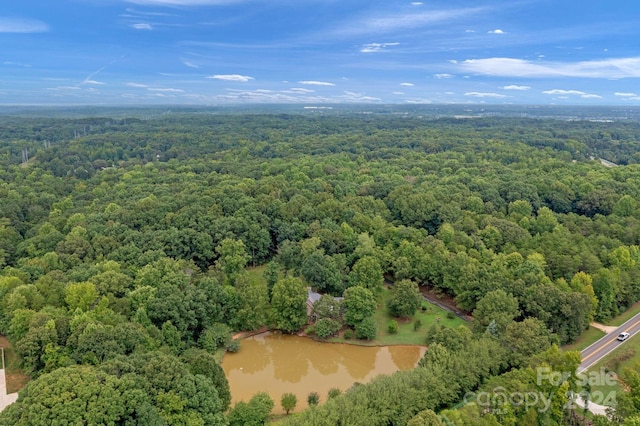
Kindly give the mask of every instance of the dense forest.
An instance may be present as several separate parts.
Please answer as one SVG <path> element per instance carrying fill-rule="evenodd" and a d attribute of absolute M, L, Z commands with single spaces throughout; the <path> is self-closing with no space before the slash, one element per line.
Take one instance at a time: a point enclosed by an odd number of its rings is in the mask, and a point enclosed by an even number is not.
<path fill-rule="evenodd" d="M 413 114 L 328 112 L 284 113 L 211 113 L 199 111 L 149 115 L 67 117 L 63 116 L 0 116 L 0 332 L 12 342 L 31 381 L 21 392 L 18 401 L 0 414 L 1 424 L 236 425 L 263 424 L 274 402 L 263 394 L 230 408 L 229 386 L 217 358 L 221 350 L 239 350 L 231 332 L 265 327 L 294 333 L 306 323 L 306 286 L 330 295 L 367 299 L 385 280 L 410 283 L 452 298 L 459 309 L 473 315 L 473 325 L 454 330 L 432 327 L 424 333 L 429 348 L 417 368 L 359 386 L 287 421 L 292 424 L 342 425 L 503 424 L 564 424 L 581 421 L 567 406 L 567 392 L 577 386 L 569 379 L 556 385 L 535 383 L 535 368 L 576 372 L 580 354 L 560 351 L 558 345 L 574 341 L 595 320 L 606 321 L 640 299 L 640 124 L 633 120 L 568 120 L 516 117 L 426 117 Z M 556 396 L 550 409 L 501 406 L 489 411 L 475 404 L 459 405 L 466 393 L 498 386 L 508 389 L 539 389 Z M 622 396 L 615 423 L 640 422 L 640 403 Z M 358 307 L 354 302 L 339 327 L 359 327 Z M 250 279 L 246 268 L 268 264 L 265 282 Z"/>

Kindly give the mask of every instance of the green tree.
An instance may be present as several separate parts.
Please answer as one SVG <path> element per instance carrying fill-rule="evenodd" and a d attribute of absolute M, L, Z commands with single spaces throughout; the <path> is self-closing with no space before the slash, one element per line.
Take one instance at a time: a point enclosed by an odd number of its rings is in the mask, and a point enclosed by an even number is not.
<path fill-rule="evenodd" d="M 387 302 L 387 306 L 391 314 L 396 317 L 407 318 L 412 317 L 420 307 L 423 299 L 418 287 L 417 283 L 409 280 L 402 280 L 395 283 Z"/>
<path fill-rule="evenodd" d="M 351 326 L 355 326 L 361 322 L 366 318 L 371 317 L 374 313 L 377 305 L 374 295 L 370 290 L 363 287 L 356 286 L 348 288 L 344 293 L 343 305 L 345 309 L 344 318 L 346 323 Z"/>
<path fill-rule="evenodd" d="M 243 241 L 226 238 L 214 249 L 219 256 L 216 265 L 224 274 L 228 283 L 234 285 L 238 276 L 240 275 L 250 258 L 246 251 L 246 247 Z"/>
<path fill-rule="evenodd" d="M 473 325 L 478 331 L 482 332 L 493 322 L 497 328 L 498 335 L 503 333 L 508 325 L 520 314 L 518 299 L 512 295 L 507 293 L 502 288 L 488 293 L 477 303 L 476 308 L 473 313 L 474 321 Z"/>
<path fill-rule="evenodd" d="M 311 315 L 313 320 L 318 321 L 322 319 L 330 319 L 337 320 L 341 318 L 342 314 L 342 302 L 330 295 L 325 294 L 320 297 L 313 305 Z"/>
<path fill-rule="evenodd" d="M 270 298 L 272 297 L 273 289 L 278 280 L 279 276 L 280 265 L 276 261 L 272 261 L 267 264 L 267 266 L 264 271 L 263 276 L 266 280 Z"/>
<path fill-rule="evenodd" d="M 353 286 L 361 286 L 372 290 L 374 293 L 380 291 L 382 287 L 384 279 L 382 269 L 377 259 L 372 256 L 367 256 L 360 258 L 353 266 L 349 278 L 350 284 Z"/>
<path fill-rule="evenodd" d="M 292 333 L 300 329 L 307 321 L 307 308 L 306 304 L 308 293 L 302 281 L 296 278 L 286 278 L 277 282 L 273 289 L 272 304 L 274 315 L 276 328 L 286 332 Z"/>
<path fill-rule="evenodd" d="M 274 402 L 267 393 L 261 392 L 253 396 L 247 404 L 243 401 L 237 403 L 229 412 L 229 426 L 260 426 L 266 424 L 268 421 L 269 416 L 274 406 Z"/>
<path fill-rule="evenodd" d="M 358 339 L 371 340 L 375 339 L 377 332 L 377 328 L 375 319 L 371 316 L 365 318 L 355 326 L 355 334 Z"/>
<path fill-rule="evenodd" d="M 65 299 L 70 311 L 74 311 L 78 309 L 85 312 L 89 309 L 96 299 L 98 295 L 94 284 L 89 282 L 83 282 L 81 283 L 70 284 L 66 287 L 65 294 L 66 294 Z"/>
<path fill-rule="evenodd" d="M 439 416 L 433 411 L 428 409 L 420 412 L 410 420 L 407 424 L 407 426 L 444 426 L 444 425 Z"/>
<path fill-rule="evenodd" d="M 282 395 L 281 400 L 281 405 L 283 409 L 286 413 L 288 415 L 290 411 L 294 410 L 297 404 L 297 398 L 295 394 L 291 393 L 286 393 Z"/>

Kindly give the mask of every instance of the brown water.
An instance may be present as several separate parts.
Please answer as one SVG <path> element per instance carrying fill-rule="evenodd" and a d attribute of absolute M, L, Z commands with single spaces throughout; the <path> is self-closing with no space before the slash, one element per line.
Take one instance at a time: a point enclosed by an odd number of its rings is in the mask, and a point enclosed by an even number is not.
<path fill-rule="evenodd" d="M 389 374 L 399 370 L 406 370 L 415 367 L 420 358 L 424 354 L 425 348 L 417 346 L 400 346 L 370 347 L 333 343 L 322 343 L 303 337 L 266 333 L 242 340 L 239 352 L 226 354 L 223 359 L 222 366 L 229 381 L 233 402 L 242 400 L 247 401 L 257 392 L 265 391 L 272 397 L 275 403 L 274 413 L 281 413 L 280 399 L 283 393 L 295 393 L 298 400 L 296 410 L 307 408 L 306 398 L 310 392 L 319 392 L 321 402 L 325 401 L 328 390 L 335 387 L 345 391 L 356 382 L 366 383 L 379 374 Z"/>

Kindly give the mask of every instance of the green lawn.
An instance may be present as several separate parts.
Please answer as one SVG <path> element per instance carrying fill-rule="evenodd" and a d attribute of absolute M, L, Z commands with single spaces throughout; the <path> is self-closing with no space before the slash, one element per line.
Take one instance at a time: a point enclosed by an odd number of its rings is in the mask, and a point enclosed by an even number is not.
<path fill-rule="evenodd" d="M 333 342 L 342 342 L 365 345 L 397 345 L 401 344 L 418 345 L 426 345 L 425 341 L 426 331 L 432 324 L 437 323 L 450 327 L 457 327 L 467 323 L 455 315 L 452 319 L 447 317 L 447 312 L 439 307 L 427 301 L 423 301 L 424 310 L 420 310 L 414 315 L 412 319 L 402 319 L 394 318 L 389 314 L 386 306 L 386 302 L 390 294 L 390 290 L 385 287 L 378 297 L 378 308 L 374 316 L 377 324 L 377 336 L 375 340 L 367 341 L 355 339 L 347 340 L 341 337 L 330 339 Z M 398 332 L 394 334 L 388 333 L 388 323 L 394 319 L 398 322 Z M 418 330 L 414 330 L 414 321 L 419 319 L 423 325 Z"/>
<path fill-rule="evenodd" d="M 583 350 L 602 337 L 606 335 L 604 332 L 594 327 L 589 327 L 574 343 L 565 345 L 561 348 L 567 351 L 581 351 Z"/>
<path fill-rule="evenodd" d="M 264 271 L 266 270 L 267 264 L 257 266 L 253 267 L 247 267 L 246 269 L 246 273 L 250 281 L 263 282 L 267 281 L 264 279 L 263 275 Z"/>
<path fill-rule="evenodd" d="M 615 326 L 619 326 L 630 319 L 636 314 L 640 313 L 640 301 L 634 304 L 628 309 L 624 312 L 612 319 L 612 320 L 608 321 L 606 325 Z"/>
<path fill-rule="evenodd" d="M 328 341 L 365 345 L 397 345 L 401 344 L 418 345 L 425 345 L 425 339 L 426 331 L 433 323 L 439 323 L 448 327 L 457 327 L 467 323 L 455 315 L 453 318 L 448 318 L 447 311 L 427 301 L 423 301 L 424 310 L 420 310 L 410 319 L 400 319 L 394 318 L 389 314 L 386 305 L 391 291 L 385 286 L 378 296 L 378 308 L 375 314 L 375 318 L 377 325 L 377 338 L 372 341 L 367 341 L 355 339 L 347 340 L 341 337 L 329 339 Z M 265 280 L 263 276 L 266 265 L 262 265 L 255 267 L 249 267 L 246 269 L 249 279 L 260 282 Z M 398 331 L 395 335 L 388 332 L 388 323 L 393 319 L 398 322 Z M 423 325 L 418 330 L 414 330 L 414 321 L 419 319 Z"/>

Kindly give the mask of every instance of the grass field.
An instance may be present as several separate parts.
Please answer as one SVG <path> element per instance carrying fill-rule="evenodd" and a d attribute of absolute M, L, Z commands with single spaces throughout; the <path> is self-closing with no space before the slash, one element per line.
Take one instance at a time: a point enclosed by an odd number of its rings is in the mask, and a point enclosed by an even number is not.
<path fill-rule="evenodd" d="M 20 368 L 19 363 L 20 362 L 19 358 L 11 346 L 9 341 L 4 336 L 0 336 L 0 347 L 4 347 L 5 369 L 5 374 L 7 390 L 8 393 L 13 393 L 18 391 L 23 388 L 30 379 L 29 376 L 25 375 Z"/>
<path fill-rule="evenodd" d="M 615 326 L 619 326 L 630 319 L 636 314 L 640 313 L 640 301 L 634 304 L 628 309 L 624 312 L 614 318 L 606 323 L 606 325 Z"/>
<path fill-rule="evenodd" d="M 590 327 L 573 343 L 562 346 L 562 349 L 569 351 L 582 351 L 596 341 L 606 335 L 604 332 L 594 327 Z"/>
<path fill-rule="evenodd" d="M 397 345 L 401 344 L 420 345 L 424 345 L 426 332 L 429 326 L 435 323 L 439 323 L 448 327 L 456 327 L 467 323 L 455 315 L 451 318 L 447 316 L 448 312 L 433 304 L 427 301 L 423 301 L 424 310 L 420 310 L 410 319 L 401 319 L 393 318 L 388 312 L 386 304 L 390 294 L 390 290 L 385 286 L 378 296 L 378 308 L 375 314 L 375 318 L 377 326 L 377 339 L 370 341 L 354 339 L 349 340 L 339 337 L 328 340 L 332 342 L 342 342 L 363 345 Z M 260 281 L 264 281 L 263 275 L 266 265 L 247 268 L 247 273 L 250 280 Z M 398 332 L 393 334 L 388 333 L 388 323 L 394 319 L 398 322 Z M 414 320 L 420 320 L 422 325 L 418 330 L 414 330 Z"/>
<path fill-rule="evenodd" d="M 425 341 L 426 331 L 432 324 L 437 323 L 450 327 L 456 327 L 466 324 L 465 321 L 456 316 L 449 318 L 446 311 L 435 305 L 427 301 L 421 302 L 425 310 L 420 310 L 410 319 L 400 319 L 392 317 L 388 312 L 386 307 L 386 303 L 390 295 L 390 290 L 385 287 L 378 297 L 378 308 L 374 316 L 377 326 L 377 336 L 375 340 L 369 341 L 354 339 L 347 340 L 341 337 L 330 339 L 333 342 L 342 342 L 363 345 L 397 345 L 401 344 L 416 345 L 426 345 Z M 388 329 L 388 325 L 391 320 L 396 320 L 398 323 L 398 332 L 394 334 L 389 333 Z M 422 325 L 418 330 L 414 330 L 414 324 L 415 320 L 420 320 Z"/>

